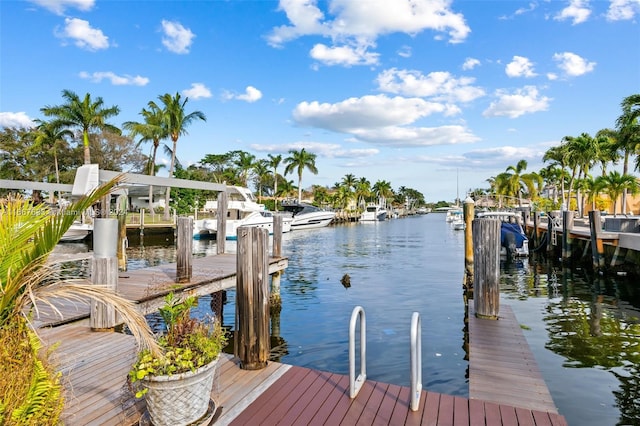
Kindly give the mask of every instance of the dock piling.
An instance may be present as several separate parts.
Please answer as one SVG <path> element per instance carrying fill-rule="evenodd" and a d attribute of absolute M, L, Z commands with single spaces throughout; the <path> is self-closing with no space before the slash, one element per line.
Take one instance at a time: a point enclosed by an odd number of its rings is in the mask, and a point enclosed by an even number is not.
<path fill-rule="evenodd" d="M 217 254 L 225 254 L 226 234 L 226 218 L 228 209 L 227 206 L 227 193 L 224 191 L 218 193 L 217 200 L 217 206 L 216 217 L 217 221 L 216 234 L 216 250 Z"/>
<path fill-rule="evenodd" d="M 478 318 L 489 319 L 498 319 L 500 291 L 499 286 L 501 226 L 500 221 L 495 219 L 479 218 L 473 220 L 472 227 L 473 236 L 474 276 L 474 308 L 475 314 Z"/>
<path fill-rule="evenodd" d="M 473 199 L 471 197 L 467 197 L 464 202 L 463 208 L 463 212 L 465 224 L 465 266 L 464 289 L 468 296 L 472 295 L 473 290 L 474 268 L 474 247 L 472 233 L 472 224 L 474 217 L 475 204 Z"/>
<path fill-rule="evenodd" d="M 177 220 L 176 258 L 177 267 L 176 268 L 176 283 L 185 283 L 190 282 L 192 275 L 193 241 L 193 218 L 189 217 L 179 217 Z"/>
<path fill-rule="evenodd" d="M 118 260 L 117 256 L 118 234 L 118 220 L 109 218 L 96 218 L 94 221 L 93 240 L 93 255 L 91 263 L 91 272 L 90 279 L 93 284 L 104 286 L 112 290 L 117 291 L 118 278 Z M 93 331 L 112 331 L 119 322 L 119 319 L 113 306 L 91 298 L 90 307 L 90 326 Z"/>

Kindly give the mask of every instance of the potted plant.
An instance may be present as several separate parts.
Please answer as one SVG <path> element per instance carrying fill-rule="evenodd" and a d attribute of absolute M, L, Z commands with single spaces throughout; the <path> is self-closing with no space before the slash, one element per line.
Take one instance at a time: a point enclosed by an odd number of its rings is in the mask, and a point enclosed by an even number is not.
<path fill-rule="evenodd" d="M 162 350 L 160 355 L 144 348 L 138 355 L 138 359 L 129 372 L 129 379 L 137 397 L 145 397 L 150 422 L 157 426 L 168 425 L 175 426 L 195 423 L 213 415 L 210 405 L 210 398 L 217 361 L 220 353 L 228 341 L 220 321 L 210 316 L 203 319 L 191 318 L 191 308 L 196 305 L 196 299 L 193 295 L 181 300 L 170 292 L 165 298 L 165 305 L 158 310 L 165 324 L 165 331 L 157 336 L 158 343 Z"/>

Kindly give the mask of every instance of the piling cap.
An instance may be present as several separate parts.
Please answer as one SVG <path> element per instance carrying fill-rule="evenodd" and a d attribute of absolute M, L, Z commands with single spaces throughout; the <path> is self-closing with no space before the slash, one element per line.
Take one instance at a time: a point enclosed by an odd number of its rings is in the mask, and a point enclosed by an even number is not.
<path fill-rule="evenodd" d="M 465 204 L 474 204 L 474 200 L 469 196 L 467 196 L 467 197 L 464 201 Z"/>

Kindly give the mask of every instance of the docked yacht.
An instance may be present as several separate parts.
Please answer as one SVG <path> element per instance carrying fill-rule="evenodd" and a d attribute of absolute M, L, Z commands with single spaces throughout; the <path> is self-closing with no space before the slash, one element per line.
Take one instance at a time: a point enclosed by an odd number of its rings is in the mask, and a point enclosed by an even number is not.
<path fill-rule="evenodd" d="M 93 230 L 93 224 L 87 223 L 82 223 L 79 221 L 75 221 L 63 235 L 60 240 L 60 242 L 77 242 L 82 241 L 88 238 L 92 234 Z"/>
<path fill-rule="evenodd" d="M 481 218 L 491 218 L 501 220 L 501 255 L 505 256 L 509 255 L 513 257 L 523 257 L 529 255 L 528 238 L 521 224 L 521 217 L 517 212 L 503 211 L 489 211 L 476 213 L 476 217 Z"/>
<path fill-rule="evenodd" d="M 382 221 L 386 220 L 388 212 L 384 207 L 378 204 L 370 203 L 365 207 L 365 211 L 360 215 L 360 221 L 366 222 L 369 221 Z"/>
<path fill-rule="evenodd" d="M 237 240 L 237 229 L 243 226 L 250 226 L 268 229 L 270 235 L 273 233 L 273 212 L 266 210 L 264 205 L 257 202 L 252 192 L 247 187 L 233 186 L 227 187 L 228 200 L 227 201 L 227 211 L 225 239 L 229 240 Z M 217 234 L 217 218 L 203 220 L 201 228 L 213 234 Z M 283 215 L 282 232 L 291 232 L 292 218 Z M 211 210 L 218 211 L 217 201 L 209 201 L 204 206 L 205 210 Z"/>
<path fill-rule="evenodd" d="M 307 203 L 300 203 L 296 200 L 284 200 L 282 203 L 282 207 L 284 211 L 290 214 L 292 219 L 291 228 L 293 230 L 317 228 L 328 226 L 333 220 L 335 216 L 335 212 L 325 210 Z"/>

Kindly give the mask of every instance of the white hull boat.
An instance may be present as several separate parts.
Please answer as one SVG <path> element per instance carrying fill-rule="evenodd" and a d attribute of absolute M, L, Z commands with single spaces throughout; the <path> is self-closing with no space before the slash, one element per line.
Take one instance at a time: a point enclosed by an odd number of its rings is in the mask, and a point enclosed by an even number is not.
<path fill-rule="evenodd" d="M 60 242 L 77 242 L 82 241 L 89 237 L 93 230 L 93 224 L 83 223 L 78 222 L 72 224 L 69 229 L 65 233 L 60 240 Z"/>
<path fill-rule="evenodd" d="M 501 220 L 501 256 L 524 257 L 529 256 L 528 238 L 521 224 L 521 217 L 517 212 L 503 211 L 495 211 L 491 212 L 480 212 L 475 215 L 479 218 L 489 218 Z"/>
<path fill-rule="evenodd" d="M 225 239 L 230 240 L 236 240 L 239 227 L 254 227 L 268 229 L 269 235 L 273 235 L 273 228 L 274 216 L 272 212 L 268 211 L 255 211 L 247 214 L 241 219 L 227 219 L 225 225 Z M 209 219 L 203 221 L 203 228 L 217 236 L 217 219 Z M 283 215 L 282 228 L 282 233 L 290 232 L 292 228 L 292 218 Z"/>
<path fill-rule="evenodd" d="M 290 214 L 292 219 L 291 228 L 293 230 L 309 229 L 325 227 L 329 225 L 333 220 L 335 216 L 335 212 L 327 211 L 313 205 L 304 203 L 299 203 L 296 201 L 286 201 L 282 203 L 283 210 Z"/>
<path fill-rule="evenodd" d="M 385 208 L 377 204 L 370 204 L 366 206 L 365 211 L 361 214 L 360 221 L 366 222 L 369 221 L 382 221 L 386 220 L 388 212 Z"/>

